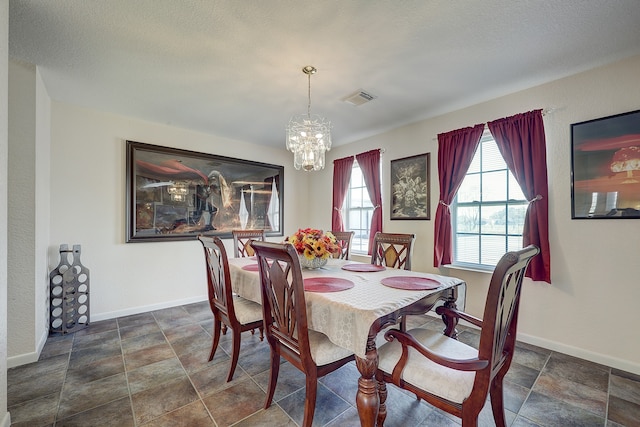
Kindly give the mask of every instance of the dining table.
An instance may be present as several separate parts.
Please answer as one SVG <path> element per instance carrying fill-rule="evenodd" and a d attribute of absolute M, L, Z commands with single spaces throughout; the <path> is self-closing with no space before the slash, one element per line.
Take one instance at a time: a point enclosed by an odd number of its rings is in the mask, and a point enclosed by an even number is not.
<path fill-rule="evenodd" d="M 396 269 L 348 260 L 329 259 L 325 266 L 315 269 L 302 269 L 302 276 L 304 280 L 308 327 L 324 334 L 335 344 L 348 349 L 354 353 L 357 367 L 361 376 L 358 381 L 356 404 L 362 426 L 375 426 L 379 411 L 386 411 L 385 404 L 381 409 L 375 377 L 378 364 L 377 346 L 384 341 L 384 334 L 379 333 L 390 326 L 400 323 L 403 316 L 425 314 L 438 303 L 455 308 L 460 295 L 465 295 L 466 283 L 459 278 L 429 273 Z M 255 257 L 229 258 L 230 276 L 234 293 L 261 304 L 261 294 L 258 264 Z M 444 333 L 451 337 L 456 335 L 456 324 L 444 324 Z"/>

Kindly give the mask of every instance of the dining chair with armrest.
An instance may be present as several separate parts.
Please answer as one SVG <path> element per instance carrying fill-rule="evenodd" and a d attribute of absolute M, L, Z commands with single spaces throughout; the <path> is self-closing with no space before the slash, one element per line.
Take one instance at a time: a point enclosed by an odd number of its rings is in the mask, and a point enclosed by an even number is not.
<path fill-rule="evenodd" d="M 330 231 L 336 238 L 337 242 L 340 247 L 340 252 L 334 258 L 349 260 L 352 240 L 355 232 L 351 231 Z"/>
<path fill-rule="evenodd" d="M 208 299 L 214 318 L 212 347 L 208 361 L 212 360 L 217 349 L 223 324 L 232 330 L 232 354 L 230 370 L 226 381 L 229 382 L 232 378 L 238 362 L 240 348 L 241 332 L 260 330 L 260 340 L 263 340 L 262 305 L 233 294 L 227 255 L 222 241 L 217 237 L 199 235 L 198 238 L 203 245 L 206 265 L 208 288 Z"/>
<path fill-rule="evenodd" d="M 387 267 L 407 270 L 411 270 L 411 262 L 413 247 L 415 239 L 415 234 L 385 233 L 377 232 L 374 237 L 374 248 L 371 259 L 371 264 L 383 265 Z"/>
<path fill-rule="evenodd" d="M 462 419 L 462 427 L 477 426 L 479 414 L 489 394 L 494 418 L 497 427 L 506 426 L 503 399 L 503 379 L 510 366 L 515 346 L 518 313 L 523 277 L 531 259 L 539 253 L 538 247 L 531 245 L 521 250 L 507 253 L 499 260 L 491 278 L 482 320 L 450 307 L 440 306 L 435 312 L 451 321 L 454 326 L 460 318 L 481 329 L 478 350 L 436 331 L 417 328 L 404 333 L 394 328 L 384 335 L 388 342 L 378 348 L 379 364 L 375 377 L 378 381 L 381 406 L 377 424 L 382 427 L 386 414 L 387 382 L 414 393 L 418 397 L 437 407 Z"/>
<path fill-rule="evenodd" d="M 303 427 L 311 427 L 315 410 L 318 378 L 323 376 L 354 360 L 354 354 L 349 350 L 333 344 L 326 335 L 312 330 L 308 328 L 304 287 L 300 264 L 296 250 L 292 245 L 267 242 L 254 242 L 253 246 L 258 258 L 265 334 L 271 349 L 271 365 L 266 399 L 264 409 L 271 405 L 277 383 L 281 356 L 306 375 L 306 394 L 305 398 Z"/>
<path fill-rule="evenodd" d="M 265 241 L 265 230 L 261 229 L 232 229 L 232 234 L 234 245 L 234 255 L 236 258 L 245 257 L 250 257 L 254 255 L 254 251 L 251 245 L 254 240 Z"/>

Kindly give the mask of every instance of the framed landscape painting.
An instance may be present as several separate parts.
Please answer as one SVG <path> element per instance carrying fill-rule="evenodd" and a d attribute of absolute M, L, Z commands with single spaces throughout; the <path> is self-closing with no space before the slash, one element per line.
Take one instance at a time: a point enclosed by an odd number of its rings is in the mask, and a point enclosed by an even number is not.
<path fill-rule="evenodd" d="M 409 157 L 393 160 L 391 162 L 390 174 L 391 178 L 391 207 L 390 220 L 430 220 L 430 153 L 426 153 Z"/>
<path fill-rule="evenodd" d="M 229 238 L 233 229 L 264 229 L 269 236 L 283 236 L 283 199 L 284 167 L 280 166 L 148 144 L 132 141 L 126 141 L 126 242 L 137 242 L 171 240 L 194 240 L 199 233 Z"/>
<path fill-rule="evenodd" d="M 613 219 L 640 218 L 640 110 L 621 114 L 573 124 L 571 126 L 572 156 L 572 219 Z"/>

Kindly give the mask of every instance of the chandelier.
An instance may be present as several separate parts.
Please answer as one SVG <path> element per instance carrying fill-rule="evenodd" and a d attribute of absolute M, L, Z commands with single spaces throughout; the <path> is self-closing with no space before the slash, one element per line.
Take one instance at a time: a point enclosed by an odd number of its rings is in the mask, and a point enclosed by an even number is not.
<path fill-rule="evenodd" d="M 294 153 L 294 168 L 298 170 L 302 169 L 306 171 L 319 170 L 323 169 L 325 165 L 325 152 L 330 150 L 331 146 L 330 121 L 318 115 L 311 115 L 310 111 L 311 103 L 311 94 L 310 83 L 311 75 L 316 73 L 317 69 L 312 66 L 305 66 L 302 70 L 308 77 L 308 103 L 307 114 L 293 116 L 290 120 L 286 129 L 286 148 Z"/>

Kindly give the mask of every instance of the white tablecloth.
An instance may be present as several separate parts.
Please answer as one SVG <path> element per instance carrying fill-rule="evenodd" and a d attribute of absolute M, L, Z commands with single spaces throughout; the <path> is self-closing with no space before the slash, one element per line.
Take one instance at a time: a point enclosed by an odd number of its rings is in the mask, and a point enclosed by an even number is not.
<path fill-rule="evenodd" d="M 334 259 L 330 259 L 325 267 L 315 270 L 302 270 L 303 278 L 316 277 L 337 277 L 350 280 L 354 283 L 354 287 L 344 291 L 323 293 L 305 292 L 307 307 L 308 326 L 312 329 L 324 333 L 336 344 L 351 350 L 359 357 L 365 357 L 366 347 L 370 327 L 377 319 L 419 300 L 432 293 L 464 283 L 461 279 L 420 272 L 390 269 L 378 272 L 356 272 L 344 270 L 340 267 L 356 262 Z M 254 258 L 231 258 L 229 262 L 233 290 L 243 297 L 261 303 L 259 271 L 245 271 L 242 267 L 249 264 L 258 264 Z M 413 291 L 390 288 L 380 283 L 383 278 L 393 276 L 418 276 L 434 279 L 441 283 L 442 287 L 435 290 Z"/>

